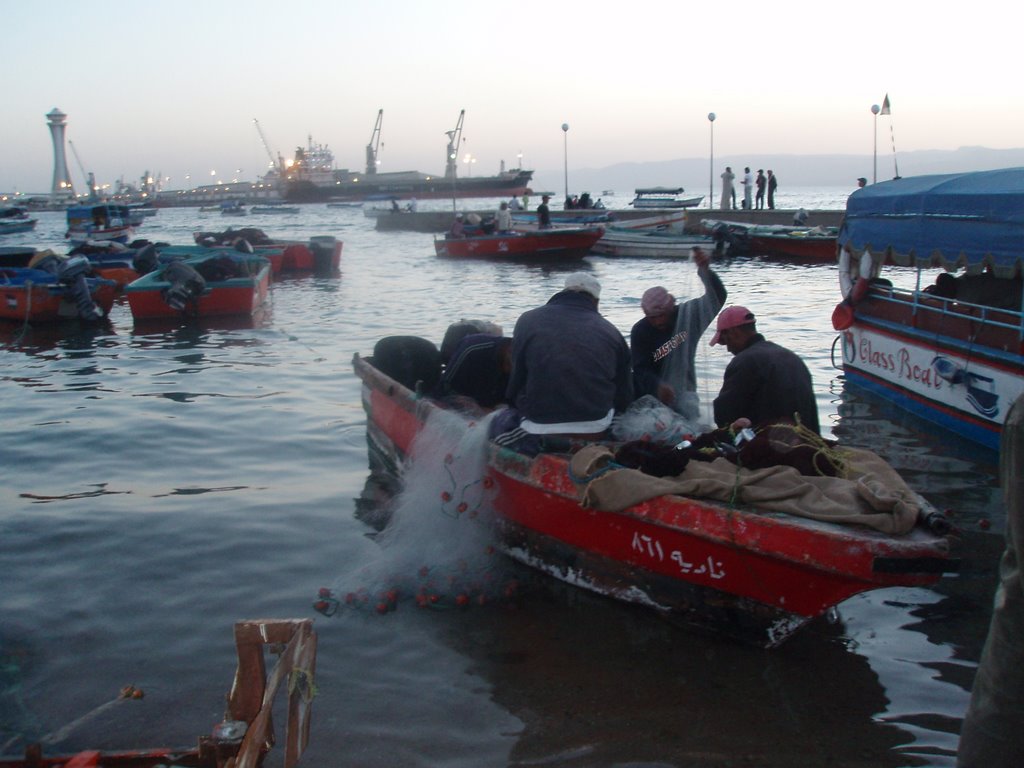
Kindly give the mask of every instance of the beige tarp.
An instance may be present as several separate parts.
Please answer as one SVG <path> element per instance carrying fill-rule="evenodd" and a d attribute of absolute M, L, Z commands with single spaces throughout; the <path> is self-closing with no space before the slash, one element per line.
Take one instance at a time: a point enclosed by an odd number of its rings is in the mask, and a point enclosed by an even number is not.
<path fill-rule="evenodd" d="M 744 469 L 721 457 L 711 462 L 690 461 L 682 473 L 674 477 L 655 477 L 634 469 L 616 468 L 605 471 L 614 454 L 606 445 L 587 445 L 573 456 L 570 466 L 574 477 L 594 478 L 585 484 L 581 496 L 582 506 L 609 511 L 620 511 L 630 506 L 659 496 L 672 494 L 751 506 L 761 510 L 782 512 L 835 523 L 866 525 L 885 533 L 898 535 L 909 532 L 917 521 L 922 501 L 884 460 L 870 451 L 848 448 L 838 449 L 848 468 L 844 477 L 803 476 L 794 467 L 778 466 L 755 470 Z"/>

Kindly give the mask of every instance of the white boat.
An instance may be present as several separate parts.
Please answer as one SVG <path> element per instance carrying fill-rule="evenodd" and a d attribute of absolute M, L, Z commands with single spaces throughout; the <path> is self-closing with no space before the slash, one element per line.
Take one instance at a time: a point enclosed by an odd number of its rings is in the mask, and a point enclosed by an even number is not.
<path fill-rule="evenodd" d="M 997 451 L 1009 406 L 1024 392 L 1024 310 L 1021 275 L 1024 264 L 1024 167 L 982 172 L 905 178 L 861 188 L 849 196 L 844 222 L 838 234 L 840 288 L 844 299 L 833 312 L 833 325 L 840 334 L 832 348 L 840 347 L 847 384 L 871 391 L 914 414 Z M 925 269 L 940 270 L 934 281 L 922 275 Z"/>
<path fill-rule="evenodd" d="M 630 204 L 635 208 L 683 208 L 696 207 L 703 201 L 703 195 L 686 198 L 679 197 L 685 190 L 681 187 L 652 187 L 650 188 L 637 188 L 635 192 L 636 196 Z"/>
<path fill-rule="evenodd" d="M 710 237 L 664 231 L 608 227 L 601 238 L 591 247 L 590 254 L 614 257 L 645 258 L 688 258 L 693 247 L 714 248 L 714 242 Z"/>

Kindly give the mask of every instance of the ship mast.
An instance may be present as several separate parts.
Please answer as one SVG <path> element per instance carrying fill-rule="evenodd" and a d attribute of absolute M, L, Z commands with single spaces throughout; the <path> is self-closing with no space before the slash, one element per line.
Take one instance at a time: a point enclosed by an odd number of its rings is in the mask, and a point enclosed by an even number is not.
<path fill-rule="evenodd" d="M 376 174 L 378 169 L 377 164 L 378 150 L 380 143 L 382 121 L 383 109 L 379 109 L 375 125 L 369 142 L 366 148 L 366 175 L 369 176 Z"/>

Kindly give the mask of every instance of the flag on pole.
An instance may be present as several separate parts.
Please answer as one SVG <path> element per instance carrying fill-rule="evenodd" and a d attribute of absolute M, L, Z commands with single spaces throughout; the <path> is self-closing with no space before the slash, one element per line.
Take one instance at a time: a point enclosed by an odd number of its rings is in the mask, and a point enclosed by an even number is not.
<path fill-rule="evenodd" d="M 881 108 L 880 115 L 891 115 L 890 104 L 888 94 L 886 94 Z"/>

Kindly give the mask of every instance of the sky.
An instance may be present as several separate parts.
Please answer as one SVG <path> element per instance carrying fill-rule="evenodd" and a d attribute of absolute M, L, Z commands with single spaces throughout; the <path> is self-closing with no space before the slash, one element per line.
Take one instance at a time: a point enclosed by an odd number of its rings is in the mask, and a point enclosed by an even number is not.
<path fill-rule="evenodd" d="M 899 0 L 846 3 L 794 0 L 687 3 L 680 0 L 441 2 L 430 0 L 153 0 L 96 0 L 92 2 L 0 0 L 5 81 L 0 110 L 0 192 L 48 192 L 53 174 L 53 151 L 45 115 L 56 107 L 67 114 L 68 167 L 77 188 L 92 171 L 101 184 L 159 174 L 169 190 L 236 178 L 255 181 L 278 153 L 287 158 L 309 141 L 330 146 L 338 167 L 362 170 L 379 109 L 383 109 L 379 170 L 443 172 L 447 138 L 465 109 L 459 175 L 490 175 L 504 164 L 540 170 L 601 168 L 619 163 L 709 157 L 713 133 L 714 156 L 752 154 L 872 154 L 876 135 L 880 152 L 894 141 L 900 151 L 982 146 L 999 150 L 1024 146 L 1024 92 L 1019 85 L 1020 29 L 1002 1 L 978 0 L 965 5 Z M 892 116 L 875 117 L 870 109 L 889 94 Z M 253 120 L 258 120 L 270 151 L 265 148 Z"/>

